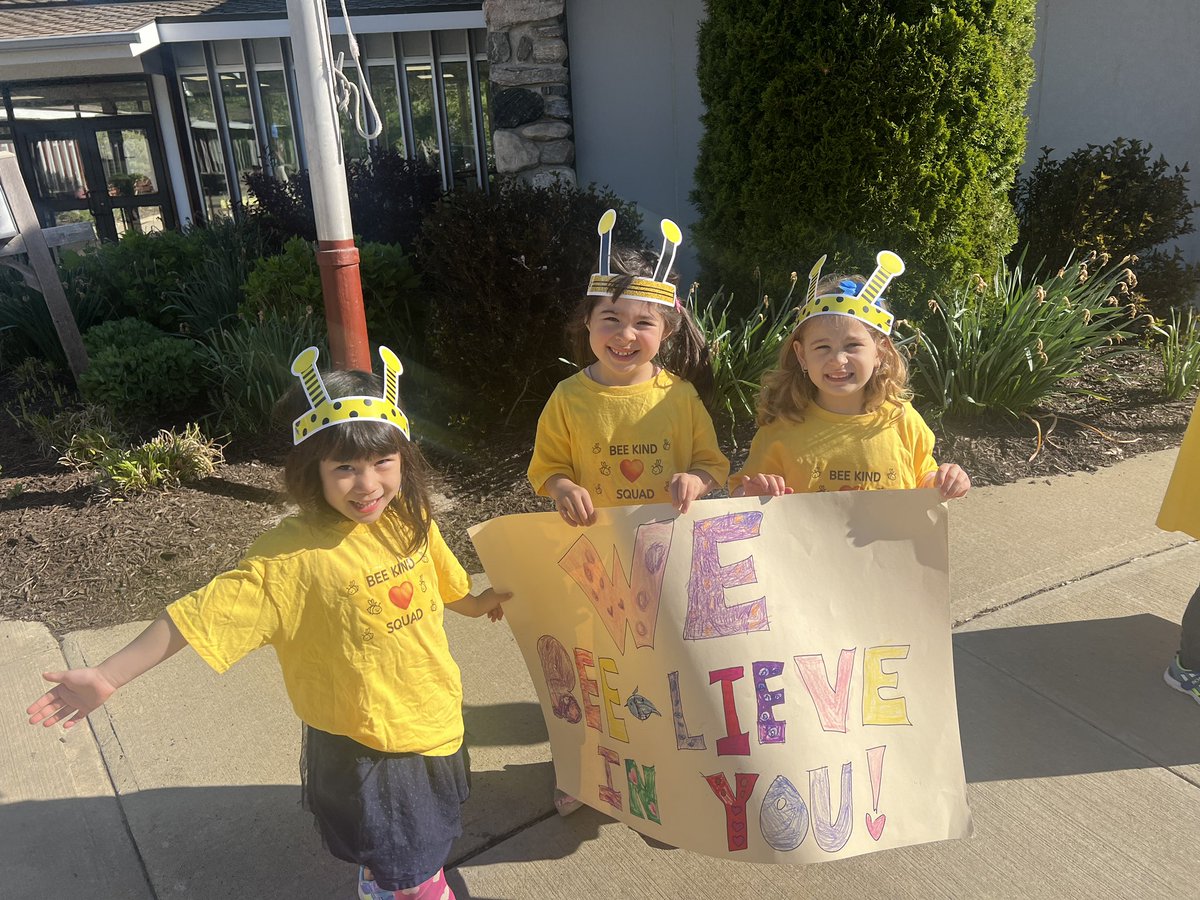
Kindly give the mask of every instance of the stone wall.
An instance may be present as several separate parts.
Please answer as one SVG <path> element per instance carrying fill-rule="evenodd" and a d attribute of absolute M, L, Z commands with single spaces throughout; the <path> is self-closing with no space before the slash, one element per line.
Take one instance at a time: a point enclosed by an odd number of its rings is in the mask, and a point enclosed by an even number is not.
<path fill-rule="evenodd" d="M 483 0 L 488 33 L 487 46 L 490 69 L 493 138 L 498 174 L 516 177 L 535 185 L 545 185 L 557 178 L 575 185 L 573 129 L 571 123 L 564 6 L 565 0 Z"/>

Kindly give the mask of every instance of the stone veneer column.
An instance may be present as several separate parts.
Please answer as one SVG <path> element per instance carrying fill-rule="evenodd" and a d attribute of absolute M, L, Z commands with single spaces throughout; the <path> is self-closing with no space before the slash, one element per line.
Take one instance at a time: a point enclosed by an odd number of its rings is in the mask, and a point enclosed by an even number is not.
<path fill-rule="evenodd" d="M 576 182 L 570 108 L 568 97 L 569 72 L 566 63 L 568 52 L 565 36 L 565 0 L 483 0 L 488 33 L 487 44 L 492 89 L 491 110 L 496 167 L 499 175 L 518 178 L 539 187 L 552 183 L 556 177 L 573 186 Z"/>

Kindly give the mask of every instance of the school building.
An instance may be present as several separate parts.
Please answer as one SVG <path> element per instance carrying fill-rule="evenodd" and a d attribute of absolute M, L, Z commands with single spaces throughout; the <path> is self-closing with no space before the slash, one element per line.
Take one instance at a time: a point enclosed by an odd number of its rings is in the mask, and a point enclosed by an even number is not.
<path fill-rule="evenodd" d="M 0 0 L 0 147 L 14 150 L 44 225 L 91 220 L 100 236 L 111 240 L 127 230 L 169 227 L 230 212 L 247 200 L 242 174 L 261 169 L 282 180 L 306 165 L 284 0 Z M 517 175 L 535 183 L 555 178 L 606 185 L 639 204 L 652 232 L 659 217 L 673 217 L 685 230 L 679 265 L 686 278 L 693 263 L 685 233 L 696 216 L 689 199 L 703 112 L 696 80 L 696 32 L 705 10 L 700 0 L 345 0 L 382 125 L 376 144 L 398 147 L 437 166 L 446 188 L 486 189 L 494 173 Z M 1063 155 L 1087 143 L 1106 143 L 1119 136 L 1147 141 L 1176 165 L 1200 161 L 1200 122 L 1191 99 L 1200 87 L 1200 5 L 1191 0 L 1159 0 L 1139 6 L 1136 16 L 1119 0 L 1038 0 L 1037 81 L 1029 96 L 1029 160 L 1046 144 Z M 328 0 L 334 54 L 345 53 L 343 68 L 353 77 L 340 0 Z M 343 122 L 345 157 L 363 156 L 368 144 Z M 1200 261 L 1200 234 L 1181 240 L 1187 258 Z"/>

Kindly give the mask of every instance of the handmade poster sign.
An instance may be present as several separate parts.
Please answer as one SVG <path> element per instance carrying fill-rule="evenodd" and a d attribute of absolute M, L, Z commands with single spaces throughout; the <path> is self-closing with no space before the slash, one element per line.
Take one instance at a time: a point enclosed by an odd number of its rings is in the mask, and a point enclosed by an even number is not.
<path fill-rule="evenodd" d="M 595 526 L 574 530 L 552 512 L 503 517 L 471 529 L 472 537 L 493 584 L 515 593 L 504 609 L 536 686 L 549 731 L 558 785 L 583 801 L 660 842 L 708 854 L 754 862 L 811 863 L 911 844 L 965 836 L 970 830 L 952 672 L 945 509 L 934 490 L 850 492 L 696 502 L 686 516 L 665 505 L 599 509 Z"/>

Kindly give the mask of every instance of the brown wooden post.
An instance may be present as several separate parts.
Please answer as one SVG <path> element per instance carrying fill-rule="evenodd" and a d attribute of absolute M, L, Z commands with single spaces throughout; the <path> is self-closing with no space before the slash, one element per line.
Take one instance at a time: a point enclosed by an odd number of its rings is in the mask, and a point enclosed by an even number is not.
<path fill-rule="evenodd" d="M 0 185 L 4 192 L 40 290 L 48 308 L 72 372 L 77 381 L 90 364 L 55 264 L 21 174 L 16 156 L 8 152 L 0 152 Z"/>

